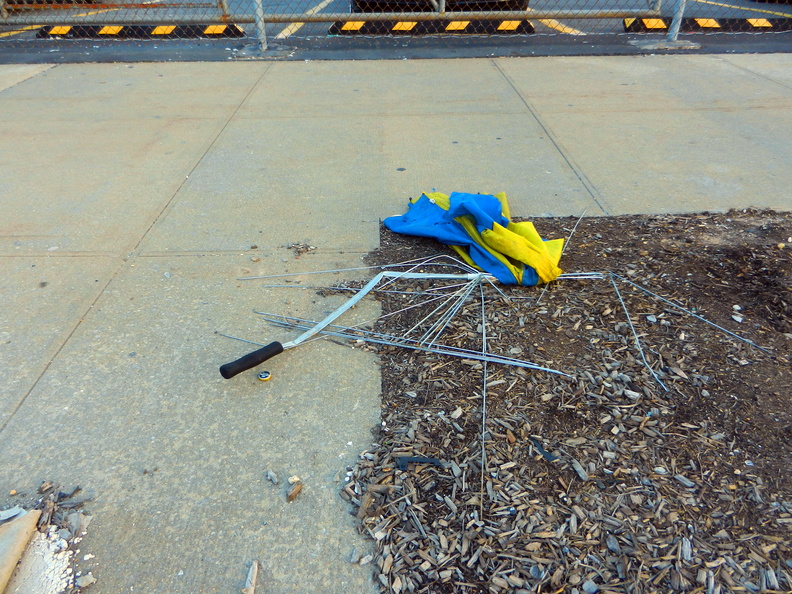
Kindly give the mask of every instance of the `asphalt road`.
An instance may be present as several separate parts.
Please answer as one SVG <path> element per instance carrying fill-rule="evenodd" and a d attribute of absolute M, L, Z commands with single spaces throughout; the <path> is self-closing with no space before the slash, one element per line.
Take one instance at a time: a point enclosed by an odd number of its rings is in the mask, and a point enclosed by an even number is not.
<path fill-rule="evenodd" d="M 641 35 L 626 37 L 623 19 L 530 19 L 530 12 L 565 9 L 574 10 L 632 11 L 646 9 L 647 3 L 640 0 L 570 0 L 562 5 L 556 0 L 530 0 L 529 19 L 536 31 L 532 36 L 470 37 L 460 40 L 438 35 L 427 40 L 401 39 L 382 40 L 381 47 L 419 48 L 441 55 L 503 55 L 504 48 L 508 48 L 508 55 L 614 53 L 629 52 L 640 40 Z M 167 22 L 179 23 L 187 19 L 215 19 L 223 13 L 223 2 L 227 3 L 230 22 L 242 22 L 241 15 L 254 15 L 257 0 L 218 0 L 214 2 L 194 2 L 175 0 L 148 0 L 141 4 L 114 0 L 113 4 L 101 4 L 48 7 L 12 12 L 12 15 L 34 15 L 54 25 L 59 24 L 66 15 L 72 19 L 100 22 L 105 18 L 118 22 L 150 17 L 152 24 Z M 365 58 L 378 45 L 370 40 L 352 36 L 340 39 L 327 36 L 331 23 L 269 23 L 265 29 L 271 48 L 287 57 L 318 51 L 348 58 L 361 50 Z M 688 0 L 684 16 L 699 19 L 792 19 L 792 7 L 782 3 L 759 3 L 748 0 Z M 0 61 L 28 61 L 38 53 L 46 54 L 83 52 L 82 44 L 71 40 L 36 40 L 40 26 L 0 26 Z M 713 31 L 713 35 L 703 36 L 705 44 L 733 47 L 733 51 L 774 51 L 789 51 L 792 33 L 749 34 L 747 38 Z M 261 0 L 264 14 L 299 14 L 346 13 L 349 9 L 349 0 Z M 216 59 L 228 59 L 230 50 L 235 57 L 255 40 L 256 30 L 252 23 L 240 23 L 246 34 L 245 40 L 223 40 L 216 43 L 222 46 Z M 180 56 L 205 53 L 216 54 L 209 42 L 172 43 L 156 39 L 156 44 L 178 48 Z M 668 19 L 674 14 L 675 0 L 662 0 L 661 11 Z M 86 45 L 90 52 L 103 47 L 103 41 L 91 41 Z M 655 30 L 648 33 L 663 37 L 665 30 Z M 134 51 L 134 42 L 125 41 L 128 50 Z M 119 54 L 118 40 L 110 53 Z M 138 42 L 137 50 L 146 46 Z M 497 41 L 493 50 L 491 40 Z"/>

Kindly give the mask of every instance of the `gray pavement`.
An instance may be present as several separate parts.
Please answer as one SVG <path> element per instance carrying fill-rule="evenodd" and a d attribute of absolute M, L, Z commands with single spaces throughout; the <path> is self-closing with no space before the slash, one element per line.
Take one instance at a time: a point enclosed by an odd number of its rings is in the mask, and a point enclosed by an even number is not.
<path fill-rule="evenodd" d="M 288 352 L 266 364 L 275 379 L 262 384 L 251 371 L 226 382 L 217 366 L 248 351 L 250 346 L 217 336 L 216 330 L 264 342 L 288 337 L 261 324 L 252 309 L 319 317 L 339 303 L 307 290 L 264 288 L 265 281 L 238 281 L 239 276 L 360 267 L 360 257 L 378 244 L 378 219 L 404 211 L 408 197 L 430 190 L 508 192 L 515 216 L 685 212 L 758 206 L 792 211 L 792 56 L 778 54 L 389 61 L 114 64 L 0 67 L 0 231 L 0 507 L 14 502 L 9 490 L 29 491 L 45 479 L 84 486 L 96 495 L 88 510 L 96 517 L 80 550 L 96 557 L 79 565 L 98 577 L 94 592 L 235 592 L 241 588 L 251 559 L 262 561 L 262 592 L 369 592 L 371 569 L 347 563 L 353 549 L 366 547 L 338 494 L 337 477 L 369 443 L 379 415 L 379 374 L 374 356 L 320 340 Z M 302 477 L 306 489 L 294 503 L 286 503 L 284 488 L 264 481 L 266 470 Z M 318 249 L 297 259 L 284 244 L 305 241 Z M 363 272 L 300 278 L 305 284 L 328 283 Z M 355 313 L 363 319 L 377 315 L 371 304 Z M 540 223 L 544 235 L 559 235 Z"/>

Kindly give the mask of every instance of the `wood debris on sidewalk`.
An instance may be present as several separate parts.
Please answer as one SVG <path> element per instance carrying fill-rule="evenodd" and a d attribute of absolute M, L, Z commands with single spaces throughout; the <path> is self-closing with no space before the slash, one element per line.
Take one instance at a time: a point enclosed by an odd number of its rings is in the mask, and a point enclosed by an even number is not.
<path fill-rule="evenodd" d="M 7 590 L 14 591 L 36 592 L 40 594 L 77 594 L 97 581 L 90 572 L 76 572 L 75 567 L 77 547 L 82 540 L 92 517 L 81 509 L 91 498 L 78 486 L 64 488 L 50 481 L 45 481 L 30 495 L 23 492 L 12 491 L 12 496 L 21 502 L 12 509 L 29 509 L 31 514 L 36 514 L 36 532 L 10 579 Z M 93 557 L 87 554 L 86 559 Z"/>
<path fill-rule="evenodd" d="M 445 340 L 470 349 L 486 331 L 489 351 L 527 358 L 570 374 L 572 378 L 382 346 L 368 346 L 382 357 L 383 420 L 374 444 L 348 472 L 341 496 L 352 504 L 362 532 L 376 544 L 371 564 L 382 592 L 704 592 L 708 593 L 792 591 L 792 373 L 792 221 L 787 213 L 743 211 L 717 215 L 583 219 L 561 264 L 565 270 L 610 270 L 681 307 L 674 307 L 625 283 L 617 296 L 609 279 L 555 282 L 537 302 L 542 289 L 507 288 L 485 291 L 486 321 L 482 326 L 480 305 L 473 297 L 449 323 Z M 437 251 L 437 244 L 382 231 L 382 247 L 370 257 L 374 263 L 397 262 Z M 393 334 L 421 317 L 417 309 L 380 319 L 378 330 Z M 380 292 L 384 313 L 405 309 L 410 295 Z M 401 457 L 437 459 L 440 464 L 414 462 L 400 465 Z M 541 223 L 571 228 L 575 220 L 557 219 Z M 704 317 L 735 335 L 706 324 L 684 311 Z M 761 350 L 733 336 L 752 340 Z"/>

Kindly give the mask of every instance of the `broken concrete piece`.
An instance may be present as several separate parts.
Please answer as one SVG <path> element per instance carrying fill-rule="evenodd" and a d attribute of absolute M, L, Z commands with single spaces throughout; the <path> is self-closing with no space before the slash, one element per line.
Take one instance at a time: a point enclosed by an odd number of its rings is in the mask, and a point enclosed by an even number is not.
<path fill-rule="evenodd" d="M 75 581 L 75 585 L 81 588 L 85 588 L 96 583 L 96 579 L 92 574 L 88 573 L 88 574 L 78 577 Z"/>
<path fill-rule="evenodd" d="M 0 526 L 0 592 L 4 591 L 31 537 L 36 529 L 37 523 L 41 514 L 40 510 L 34 510 L 10 522 Z"/>
<path fill-rule="evenodd" d="M 69 527 L 73 535 L 77 537 L 82 536 L 85 532 L 93 516 L 89 516 L 82 512 L 73 512 L 68 515 L 66 519 L 69 525 Z"/>
<path fill-rule="evenodd" d="M 245 584 L 245 587 L 241 590 L 242 594 L 255 594 L 258 572 L 259 565 L 257 560 L 254 560 L 251 565 Z"/>
<path fill-rule="evenodd" d="M 24 509 L 18 506 L 14 507 L 6 510 L 0 511 L 0 522 L 3 522 L 24 513 Z"/>

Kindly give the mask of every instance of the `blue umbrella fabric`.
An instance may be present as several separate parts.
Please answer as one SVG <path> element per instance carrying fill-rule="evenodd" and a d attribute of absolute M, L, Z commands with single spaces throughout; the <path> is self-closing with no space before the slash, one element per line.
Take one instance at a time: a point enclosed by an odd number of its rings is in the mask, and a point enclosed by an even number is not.
<path fill-rule="evenodd" d="M 502 284 L 521 285 L 535 285 L 555 279 L 562 272 L 558 266 L 563 248 L 563 239 L 545 241 L 540 237 L 532 222 L 512 222 L 506 194 L 471 194 L 454 192 L 450 196 L 437 192 L 431 192 L 411 200 L 407 212 L 402 215 L 389 217 L 383 221 L 387 228 L 397 233 L 433 238 L 453 248 L 470 266 L 494 275 Z"/>

